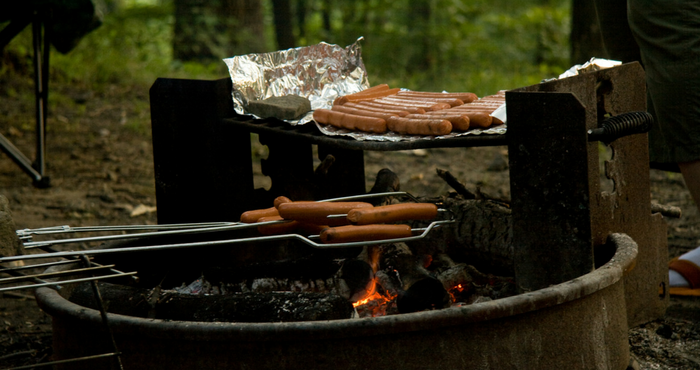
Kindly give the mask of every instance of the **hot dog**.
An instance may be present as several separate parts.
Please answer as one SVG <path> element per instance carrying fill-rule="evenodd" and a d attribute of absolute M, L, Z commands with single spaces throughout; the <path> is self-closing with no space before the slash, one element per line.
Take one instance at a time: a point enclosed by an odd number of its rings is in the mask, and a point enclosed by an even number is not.
<path fill-rule="evenodd" d="M 399 116 L 405 116 L 411 113 L 404 110 L 399 109 L 387 108 L 381 108 L 370 106 L 365 104 L 355 103 L 350 102 L 341 106 L 343 107 L 347 107 L 361 110 L 365 111 L 369 111 L 383 113 L 394 113 Z"/>
<path fill-rule="evenodd" d="M 364 202 L 293 202 L 280 204 L 279 209 L 279 215 L 285 219 L 290 220 L 294 220 L 322 225 L 327 225 L 336 226 L 350 223 L 346 217 L 328 218 L 329 215 L 346 215 L 351 209 L 373 207 L 372 204 Z"/>
<path fill-rule="evenodd" d="M 451 108 L 453 109 L 448 110 L 453 114 L 458 114 L 467 116 L 469 119 L 471 129 L 472 128 L 483 128 L 490 127 L 493 122 L 493 117 L 488 113 L 483 111 Z M 430 112 L 426 114 L 429 114 L 437 118 L 442 118 L 447 112 Z M 389 129 L 392 127 L 388 125 Z"/>
<path fill-rule="evenodd" d="M 242 214 L 240 218 L 240 222 L 247 223 L 254 223 L 262 217 L 279 216 L 278 210 L 274 207 L 269 208 L 247 211 Z"/>
<path fill-rule="evenodd" d="M 380 118 L 354 115 L 325 109 L 318 109 L 313 112 L 313 117 L 316 122 L 327 124 L 337 127 L 344 128 L 350 130 L 357 130 L 375 133 L 383 133 L 387 131 L 386 120 Z"/>
<path fill-rule="evenodd" d="M 291 220 L 291 221 L 265 225 L 261 225 L 257 227 L 259 233 L 266 236 L 271 235 L 279 235 L 293 233 L 299 233 L 307 235 L 319 235 L 327 226 Z M 272 221 L 278 221 L 285 220 L 280 216 L 273 216 L 269 217 L 263 217 L 257 220 L 258 223 Z"/>
<path fill-rule="evenodd" d="M 400 95 L 395 95 L 388 97 L 382 98 L 382 100 L 392 101 L 421 104 L 431 103 L 448 103 L 451 107 L 460 106 L 466 103 L 461 100 L 453 98 L 427 98 L 410 96 Z"/>
<path fill-rule="evenodd" d="M 390 239 L 403 238 L 412 236 L 411 229 L 409 225 L 364 225 L 360 226 L 352 225 L 346 225 L 348 226 L 332 227 L 323 230 L 320 235 L 320 238 L 323 243 L 341 243 Z"/>
<path fill-rule="evenodd" d="M 462 131 L 467 131 L 470 126 L 470 122 L 468 116 L 462 114 L 445 112 L 445 115 L 439 115 L 440 120 L 441 119 L 447 120 L 451 122 L 453 130 Z M 439 116 L 436 114 L 431 114 L 428 113 L 424 114 L 411 114 L 405 117 L 407 118 L 420 119 L 434 119 Z"/>
<path fill-rule="evenodd" d="M 387 127 L 392 131 L 403 134 L 428 135 L 444 135 L 449 134 L 452 130 L 452 124 L 447 120 L 441 119 L 437 116 L 436 119 L 414 119 L 399 117 L 390 117 L 387 121 Z"/>
<path fill-rule="evenodd" d="M 468 92 L 458 93 L 447 93 L 433 92 L 411 91 L 400 91 L 397 95 L 409 96 L 422 97 L 453 98 L 461 100 L 465 103 L 469 103 L 478 99 L 477 95 L 473 93 Z"/>
<path fill-rule="evenodd" d="M 430 203 L 400 203 L 370 208 L 358 209 L 354 209 L 348 212 L 347 219 L 352 223 L 358 225 L 389 223 L 393 223 L 398 221 L 413 220 L 428 220 L 433 219 L 437 216 L 438 210 L 437 205 Z"/>
<path fill-rule="evenodd" d="M 348 102 L 356 102 L 375 99 L 395 94 L 399 92 L 401 88 L 395 88 L 393 89 L 383 90 L 364 93 L 353 94 L 342 96 L 338 98 L 334 101 L 334 104 L 342 105 Z"/>
<path fill-rule="evenodd" d="M 266 225 L 261 225 L 257 227 L 258 232 L 263 235 L 278 235 L 292 233 L 298 229 L 299 225 L 299 221 L 288 221 L 279 223 Z M 280 221 L 285 220 L 280 216 L 271 216 L 269 217 L 262 217 L 257 220 L 258 223 L 263 222 L 276 221 Z"/>
<path fill-rule="evenodd" d="M 400 106 L 405 107 L 417 108 L 422 109 L 426 111 L 433 111 L 451 108 L 451 104 L 429 101 L 407 101 L 395 100 L 387 98 L 382 98 L 371 101 L 377 103 Z"/>
<path fill-rule="evenodd" d="M 359 109 L 347 106 L 348 105 L 334 105 L 331 110 L 354 115 L 373 117 L 384 119 L 386 119 L 391 116 L 399 116 L 399 113 L 393 113 L 373 111 L 368 110 L 364 109 Z"/>
<path fill-rule="evenodd" d="M 390 89 L 388 84 L 379 84 L 360 91 L 356 93 L 346 95 L 361 95 L 371 93 L 375 93 L 375 92 L 388 90 Z"/>
<path fill-rule="evenodd" d="M 333 104 L 337 104 L 340 100 L 346 96 L 351 95 L 358 95 L 376 92 L 380 91 L 389 90 L 389 86 L 386 84 L 379 84 L 381 85 L 376 85 L 363 90 L 356 93 L 339 96 L 334 100 Z"/>
<path fill-rule="evenodd" d="M 274 207 L 276 208 L 280 205 L 279 204 L 292 202 L 290 199 L 284 196 L 280 196 L 276 198 L 275 199 L 273 202 Z"/>
<path fill-rule="evenodd" d="M 389 109 L 407 111 L 405 112 L 421 114 L 425 113 L 425 109 L 415 107 L 408 105 L 395 104 L 373 100 L 374 101 L 365 101 L 359 102 L 360 105 L 378 108 L 381 109 Z"/>

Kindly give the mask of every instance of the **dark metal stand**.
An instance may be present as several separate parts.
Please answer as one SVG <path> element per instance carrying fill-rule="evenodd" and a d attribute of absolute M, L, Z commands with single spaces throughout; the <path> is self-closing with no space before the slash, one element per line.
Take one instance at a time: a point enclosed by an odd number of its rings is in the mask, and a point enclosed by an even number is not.
<path fill-rule="evenodd" d="M 45 171 L 46 125 L 48 98 L 50 41 L 50 18 L 47 11 L 37 11 L 30 17 L 14 20 L 0 32 L 0 50 L 6 45 L 28 25 L 32 24 L 34 56 L 33 60 L 36 104 L 36 157 L 33 163 L 6 137 L 0 134 L 0 149 L 6 154 L 28 175 L 32 178 L 34 186 L 41 188 L 46 188 L 50 186 L 50 180 Z"/>
<path fill-rule="evenodd" d="M 649 186 L 649 161 L 646 134 L 624 136 L 612 141 L 593 134 L 606 118 L 646 110 L 644 71 L 638 62 L 506 92 L 508 131 L 506 135 L 474 135 L 441 140 L 422 140 L 398 143 L 361 141 L 324 135 L 312 124 L 294 127 L 277 120 L 256 120 L 235 114 L 232 108 L 230 79 L 203 81 L 158 79 L 150 90 L 158 223 L 236 221 L 243 211 L 270 207 L 275 196 L 295 194 L 299 200 L 312 194 L 318 200 L 316 189 L 334 189 L 338 194 L 324 194 L 328 197 L 365 193 L 363 152 L 401 150 L 422 148 L 508 145 L 510 166 L 515 277 L 521 291 L 532 291 L 573 280 L 592 271 L 614 253 L 606 243 L 608 235 L 619 232 L 629 235 L 640 247 L 635 269 L 628 274 L 625 282 L 628 316 L 631 327 L 663 316 L 669 298 L 667 293 L 658 294 L 668 283 L 666 226 L 660 214 L 652 215 Z M 250 133 L 258 134 L 262 143 L 268 145 L 270 153 L 261 171 L 272 179 L 270 191 L 253 188 Z M 320 156 L 331 154 L 337 159 L 331 169 L 340 172 L 321 179 L 314 178 L 311 145 L 317 145 Z M 599 143 L 594 140 L 609 141 L 615 157 L 605 163 L 605 176 L 614 182 L 615 189 L 607 193 L 600 189 Z"/>

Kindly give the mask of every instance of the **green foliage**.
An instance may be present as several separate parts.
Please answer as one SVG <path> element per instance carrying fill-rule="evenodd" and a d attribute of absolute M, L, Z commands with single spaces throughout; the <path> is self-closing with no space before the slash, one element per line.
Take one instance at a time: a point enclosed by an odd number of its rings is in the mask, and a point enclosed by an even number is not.
<path fill-rule="evenodd" d="M 423 90 L 473 91 L 480 95 L 489 94 L 501 90 L 537 83 L 542 79 L 555 76 L 569 67 L 568 56 L 569 12 L 569 1 L 492 1 L 428 0 L 429 14 L 416 14 L 416 5 L 423 6 L 427 1 L 411 0 L 398 0 L 393 2 L 344 0 L 336 8 L 333 27 L 339 44 L 349 44 L 359 36 L 364 36 L 363 55 L 372 83 L 387 82 L 394 86 Z"/>
<path fill-rule="evenodd" d="M 388 83 L 393 86 L 422 90 L 472 91 L 480 95 L 537 83 L 542 79 L 556 76 L 568 67 L 570 0 L 527 0 L 515 2 L 508 0 L 397 0 L 390 2 L 378 0 L 340 0 L 333 2 L 317 0 L 291 0 L 294 8 L 304 1 L 307 12 L 303 25 L 298 25 L 296 32 L 300 46 L 314 44 L 323 41 L 346 46 L 362 36 L 363 57 L 372 83 Z M 174 62 L 172 56 L 173 5 L 167 0 L 106 1 L 110 7 L 102 26 L 84 37 L 75 49 L 66 55 L 51 53 L 52 82 L 65 82 L 99 91 L 114 83 L 150 86 L 157 77 L 175 77 L 209 79 L 226 77 L 228 73 L 223 62 L 206 64 Z M 6 48 L 26 63 L 31 74 L 31 31 L 27 29 Z M 271 2 L 267 0 L 263 2 L 266 45 L 274 45 Z M 324 28 L 322 10 L 330 2 L 330 31 Z M 3 65 L 0 74 L 9 72 Z"/>

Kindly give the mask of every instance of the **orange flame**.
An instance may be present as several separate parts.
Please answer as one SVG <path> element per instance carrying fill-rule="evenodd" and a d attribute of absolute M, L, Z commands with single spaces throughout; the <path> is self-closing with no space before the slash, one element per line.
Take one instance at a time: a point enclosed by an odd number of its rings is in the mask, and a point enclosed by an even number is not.
<path fill-rule="evenodd" d="M 386 301 L 386 297 L 383 296 L 377 292 L 374 292 L 374 293 L 363 299 L 355 302 L 353 303 L 353 307 L 356 307 L 364 305 L 374 300 L 380 300 L 382 299 Z"/>

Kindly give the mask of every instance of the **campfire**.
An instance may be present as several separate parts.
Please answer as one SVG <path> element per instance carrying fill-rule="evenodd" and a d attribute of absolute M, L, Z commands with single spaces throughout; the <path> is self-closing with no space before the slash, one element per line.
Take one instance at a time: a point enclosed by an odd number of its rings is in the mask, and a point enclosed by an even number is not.
<path fill-rule="evenodd" d="M 407 220 L 411 237 L 334 244 L 321 240 L 320 233 L 287 238 L 261 235 L 254 223 L 250 229 L 144 238 L 108 243 L 93 255 L 95 262 L 138 273 L 139 282 L 113 280 L 98 285 L 109 316 L 109 322 L 126 368 L 272 368 L 305 369 L 472 368 L 625 368 L 629 363 L 628 325 L 659 317 L 669 296 L 659 299 L 659 286 L 664 284 L 664 221 L 649 208 L 648 169 L 645 162 L 646 136 L 634 134 L 611 139 L 615 155 L 606 165 L 606 174 L 616 182 L 613 193 L 600 192 L 597 143 L 598 118 L 643 110 L 643 72 L 636 64 L 508 91 L 508 135 L 477 136 L 410 142 L 365 142 L 326 137 L 309 124 L 292 129 L 277 122 L 236 117 L 230 105 L 231 81 L 197 81 L 159 80 L 151 90 L 153 132 L 159 224 L 229 220 L 269 204 L 281 193 L 295 200 L 330 199 L 353 194 L 366 196 L 362 151 L 489 145 L 508 145 L 512 203 L 450 183 L 455 193 L 416 200 L 445 209 L 433 220 Z M 54 352 L 62 359 L 111 352 L 94 339 L 106 337 L 105 326 L 89 288 L 75 284 L 59 292 L 46 288 L 37 289 L 37 302 L 54 320 Z M 262 168 L 273 184 L 267 192 L 252 187 L 250 132 L 270 149 Z M 331 154 L 335 160 L 329 170 L 313 171 L 311 146 L 316 144 L 321 162 Z M 388 199 L 387 203 L 409 203 L 408 199 Z M 202 130 L 191 130 L 194 120 Z M 441 178 L 455 180 L 442 171 Z"/>
<path fill-rule="evenodd" d="M 270 249 L 267 257 L 251 263 L 239 262 L 227 267 L 226 257 L 216 256 L 217 264 L 212 265 L 210 260 L 175 264 L 172 268 L 149 270 L 149 265 L 134 264 L 130 259 L 143 260 L 136 255 L 132 257 L 107 256 L 102 263 L 113 263 L 127 270 L 138 270 L 142 282 L 138 284 L 102 284 L 102 297 L 107 303 L 110 312 L 162 319 L 213 322 L 274 322 L 365 318 L 442 309 L 511 296 L 517 294 L 512 275 L 496 276 L 490 271 L 506 271 L 510 269 L 508 240 L 491 233 L 488 250 L 502 250 L 505 254 L 499 263 L 486 263 L 473 255 L 479 248 L 465 248 L 456 239 L 474 238 L 476 223 L 470 216 L 474 213 L 497 215 L 500 225 L 492 230 L 507 230 L 509 226 L 509 210 L 502 200 L 484 199 L 468 199 L 457 193 L 440 197 L 417 199 L 411 195 L 401 196 L 401 192 L 378 193 L 369 209 L 383 209 L 395 205 L 432 205 L 436 211 L 430 214 L 439 220 L 409 220 L 401 224 L 413 230 L 425 230 L 422 235 L 383 240 L 376 233 L 368 237 L 381 240 L 353 241 L 320 245 L 333 247 L 329 250 L 308 248 L 296 240 L 268 241 L 270 226 L 288 225 L 279 221 L 252 223 L 248 230 L 227 233 L 234 240 L 247 239 L 247 248 Z M 70 301 L 90 307 L 96 307 L 91 287 L 86 283 L 71 294 Z M 387 178 L 398 179 L 389 169 L 383 169 L 377 176 L 377 184 L 387 183 Z M 116 250 L 125 246 L 132 246 L 135 241 L 113 243 L 110 247 Z M 469 235 L 459 235 L 455 230 L 455 225 L 470 231 Z M 202 235 L 187 236 L 187 240 L 201 241 Z M 451 178 L 449 172 L 440 170 L 440 177 Z M 172 243 L 172 240 L 160 240 L 155 245 Z M 345 202 L 337 202 L 328 208 L 340 207 Z M 394 190 L 399 190 L 397 180 L 392 180 Z M 154 241 L 147 239 L 138 243 L 148 245 Z M 218 239 L 221 235 L 208 235 L 207 239 Z M 182 258 L 168 254 L 169 261 Z M 240 246 L 232 245 L 227 250 L 237 250 Z M 430 228 L 436 221 L 446 223 Z M 409 212 L 409 218 L 422 218 Z M 191 249 L 189 253 L 199 253 L 198 249 Z M 154 255 L 157 260 L 163 260 L 163 256 Z M 305 207 L 314 203 L 301 202 Z"/>

